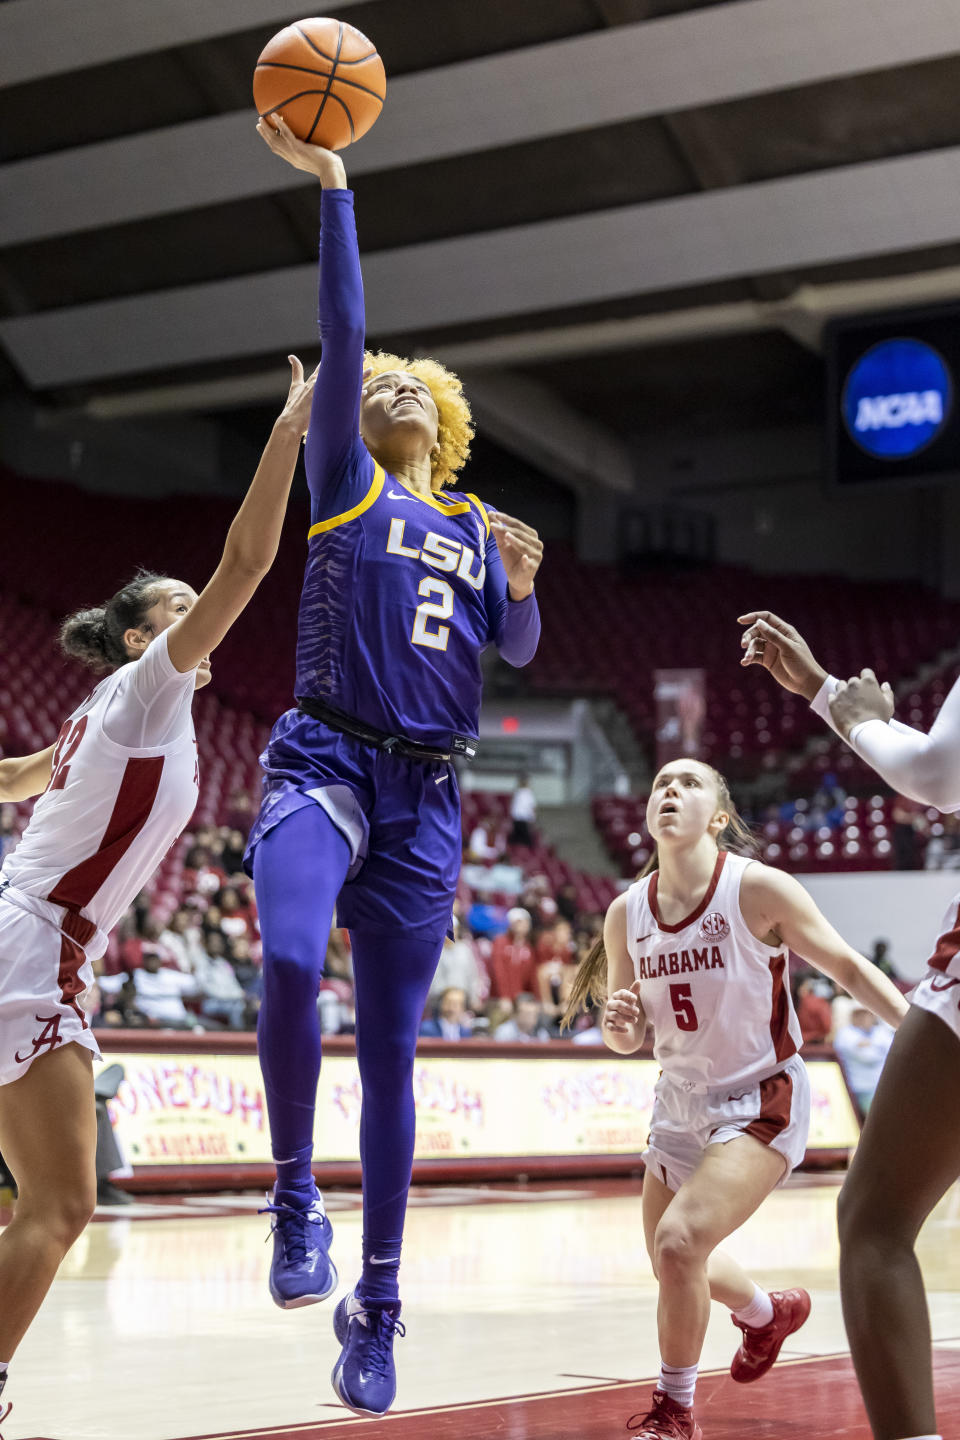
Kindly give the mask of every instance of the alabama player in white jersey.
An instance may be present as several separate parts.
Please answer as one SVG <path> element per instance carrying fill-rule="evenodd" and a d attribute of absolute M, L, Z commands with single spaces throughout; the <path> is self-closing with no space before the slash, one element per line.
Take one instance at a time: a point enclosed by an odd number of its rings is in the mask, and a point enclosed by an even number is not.
<path fill-rule="evenodd" d="M 745 1221 L 803 1158 L 809 1123 L 809 1082 L 798 1052 L 801 1038 L 787 983 L 788 950 L 794 950 L 895 1027 L 908 1008 L 890 981 L 841 940 L 797 880 L 734 850 L 757 848 L 736 811 L 724 778 L 703 762 L 683 758 L 664 766 L 655 779 L 645 819 L 656 850 L 646 872 L 608 909 L 602 941 L 581 965 L 567 1014 L 572 1016 L 584 999 L 605 1000 L 602 1029 L 606 1045 L 622 1054 L 639 1049 L 648 1023 L 654 1029 L 654 1054 L 662 1069 L 656 1092 L 643 1188 L 645 1242 L 659 1283 L 658 1320 L 661 1372 L 648 1415 L 638 1418 L 637 1440 L 696 1440 L 702 1433 L 693 1412 L 695 1382 L 712 1298 L 729 1307 L 743 1337 L 730 1369 L 734 1380 L 750 1383 L 769 1371 L 786 1337 L 805 1322 L 811 1304 L 805 1290 L 763 1293 L 735 1261 L 716 1247 Z"/>
<path fill-rule="evenodd" d="M 61 628 L 61 648 L 108 675 L 65 722 L 56 745 L 31 756 L 0 761 L 0 801 L 23 801 L 42 791 L 24 835 L 0 868 L 0 1150 L 20 1189 L 14 1217 L 0 1236 L 0 1393 L 10 1360 L 44 1298 L 65 1253 L 87 1223 L 95 1204 L 96 1121 L 91 1060 L 100 1054 L 80 1001 L 109 933 L 193 813 L 198 793 L 197 751 L 191 714 L 193 692 L 210 679 L 210 654 L 250 599 L 275 558 L 302 435 L 308 424 L 315 375 L 305 381 L 299 360 L 291 356 L 291 387 L 246 496 L 231 525 L 219 566 L 199 597 L 185 582 L 143 572 L 102 607 L 72 615 Z"/>
<path fill-rule="evenodd" d="M 839 1203 L 841 1297 L 853 1359 L 875 1440 L 941 1440 L 936 1431 L 929 1316 L 914 1247 L 919 1229 L 938 1201 L 960 1176 L 960 892 L 952 898 L 929 952 L 927 973 L 911 994 L 912 1010 L 891 1046 Z M 880 685 L 871 669 L 844 683 L 826 673 L 795 628 L 767 610 L 742 615 L 744 664 L 762 664 L 785 689 L 801 695 L 887 783 L 905 796 L 945 812 L 960 811 L 960 681 L 952 685 L 928 735 L 893 719 L 894 699 L 889 684 Z"/>

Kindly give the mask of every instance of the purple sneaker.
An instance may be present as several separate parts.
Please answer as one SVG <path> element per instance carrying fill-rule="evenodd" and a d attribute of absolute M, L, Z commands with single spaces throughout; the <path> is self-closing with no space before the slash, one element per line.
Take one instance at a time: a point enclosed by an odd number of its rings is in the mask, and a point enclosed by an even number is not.
<path fill-rule="evenodd" d="M 359 1414 L 383 1415 L 389 1409 L 396 1396 L 396 1374 L 393 1353 L 394 1336 L 404 1337 L 405 1327 L 399 1320 L 400 1304 L 366 1304 L 354 1292 L 344 1297 L 337 1306 L 334 1315 L 334 1332 L 343 1349 L 331 1376 L 334 1390 L 345 1405 Z"/>
<path fill-rule="evenodd" d="M 332 1226 L 324 1211 L 321 1195 L 316 1191 L 310 1207 L 303 1209 L 283 1203 L 276 1203 L 272 1195 L 267 1206 L 259 1211 L 273 1215 L 271 1230 L 274 1243 L 269 1282 L 270 1295 L 280 1308 L 296 1308 L 318 1302 L 328 1297 L 337 1288 L 338 1274 L 328 1252 L 333 1238 Z"/>

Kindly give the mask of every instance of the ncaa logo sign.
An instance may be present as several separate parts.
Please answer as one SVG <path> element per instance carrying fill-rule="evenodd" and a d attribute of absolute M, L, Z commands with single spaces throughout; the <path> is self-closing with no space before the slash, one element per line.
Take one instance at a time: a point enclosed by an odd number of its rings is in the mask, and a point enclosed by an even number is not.
<path fill-rule="evenodd" d="M 931 444 L 942 431 L 950 415 L 953 397 L 950 371 L 937 349 L 916 339 L 896 338 L 872 346 L 855 364 L 847 377 L 842 398 L 842 413 L 847 432 L 858 447 L 873 457 L 893 460 L 913 456 Z"/>

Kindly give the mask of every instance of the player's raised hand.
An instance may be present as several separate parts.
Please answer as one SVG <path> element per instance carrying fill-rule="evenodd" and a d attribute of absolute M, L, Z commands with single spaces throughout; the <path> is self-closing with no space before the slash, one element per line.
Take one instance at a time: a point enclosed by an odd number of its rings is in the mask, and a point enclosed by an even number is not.
<path fill-rule="evenodd" d="M 516 601 L 526 598 L 533 590 L 535 576 L 543 558 L 543 545 L 535 529 L 499 510 L 490 514 L 491 529 L 497 544 L 507 578 L 511 598 Z"/>
<path fill-rule="evenodd" d="M 281 418 L 295 425 L 299 434 L 305 437 L 309 423 L 313 393 L 319 368 L 315 368 L 311 375 L 305 378 L 302 363 L 296 355 L 289 355 L 288 359 L 291 366 L 291 379 L 288 393 Z"/>
<path fill-rule="evenodd" d="M 346 189 L 346 174 L 342 159 L 335 153 L 320 146 L 307 143 L 297 138 L 278 112 L 274 112 L 268 117 L 259 117 L 256 128 L 262 139 L 275 154 L 296 168 L 318 176 L 324 189 Z"/>
<path fill-rule="evenodd" d="M 814 658 L 807 643 L 797 630 L 772 612 L 756 611 L 739 616 L 738 623 L 749 627 L 741 638 L 741 647 L 746 652 L 741 660 L 742 667 L 759 664 L 766 668 L 783 688 L 812 700 L 827 677 L 827 673 Z"/>
<path fill-rule="evenodd" d="M 608 998 L 605 1005 L 602 1021 L 602 1028 L 619 1033 L 629 1033 L 632 1027 L 639 1024 L 641 1012 L 638 996 L 640 981 L 635 981 L 631 987 L 616 990 Z"/>
<path fill-rule="evenodd" d="M 855 726 L 867 720 L 878 719 L 887 724 L 894 713 L 894 695 L 889 682 L 879 683 L 872 669 L 864 668 L 859 677 L 839 682 L 836 692 L 828 701 L 832 719 L 845 739 Z"/>

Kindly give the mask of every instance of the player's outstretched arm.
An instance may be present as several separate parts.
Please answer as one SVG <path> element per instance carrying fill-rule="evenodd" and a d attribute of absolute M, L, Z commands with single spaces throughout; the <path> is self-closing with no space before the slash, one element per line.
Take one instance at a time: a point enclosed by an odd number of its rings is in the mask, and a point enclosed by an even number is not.
<path fill-rule="evenodd" d="M 302 436 L 308 423 L 316 373 L 305 379 L 300 361 L 291 355 L 291 381 L 286 403 L 274 426 L 246 496 L 229 529 L 220 565 L 186 616 L 170 627 L 167 635 L 168 657 L 180 673 L 191 670 L 220 643 L 275 560 Z"/>
<path fill-rule="evenodd" d="M 748 867 L 741 882 L 741 909 L 749 929 L 760 940 L 784 944 L 833 980 L 861 1004 L 892 1026 L 897 1027 L 910 1008 L 901 994 L 883 973 L 847 944 L 821 912 L 809 894 L 795 878 L 771 867 L 755 864 Z"/>
<path fill-rule="evenodd" d="M 365 308 L 352 194 L 348 189 L 344 163 L 336 153 L 298 139 L 278 114 L 258 121 L 257 130 L 272 152 L 291 166 L 316 177 L 322 185 L 319 261 L 319 318 L 323 352 L 305 453 L 308 486 L 315 501 L 335 501 L 334 493 L 344 466 L 358 440 L 365 333 Z M 348 496 L 340 508 L 350 508 L 351 500 Z"/>
<path fill-rule="evenodd" d="M 55 746 L 51 745 L 42 751 L 21 757 L 10 757 L 0 761 L 0 803 L 16 803 L 32 798 L 45 790 L 50 780 Z"/>
<path fill-rule="evenodd" d="M 609 907 L 604 924 L 604 947 L 606 951 L 608 996 L 604 1009 L 601 1026 L 604 1042 L 608 1048 L 622 1054 L 634 1053 L 642 1045 L 646 1029 L 646 1017 L 639 998 L 639 983 L 635 978 L 627 946 L 626 919 L 626 899 L 621 895 Z"/>

